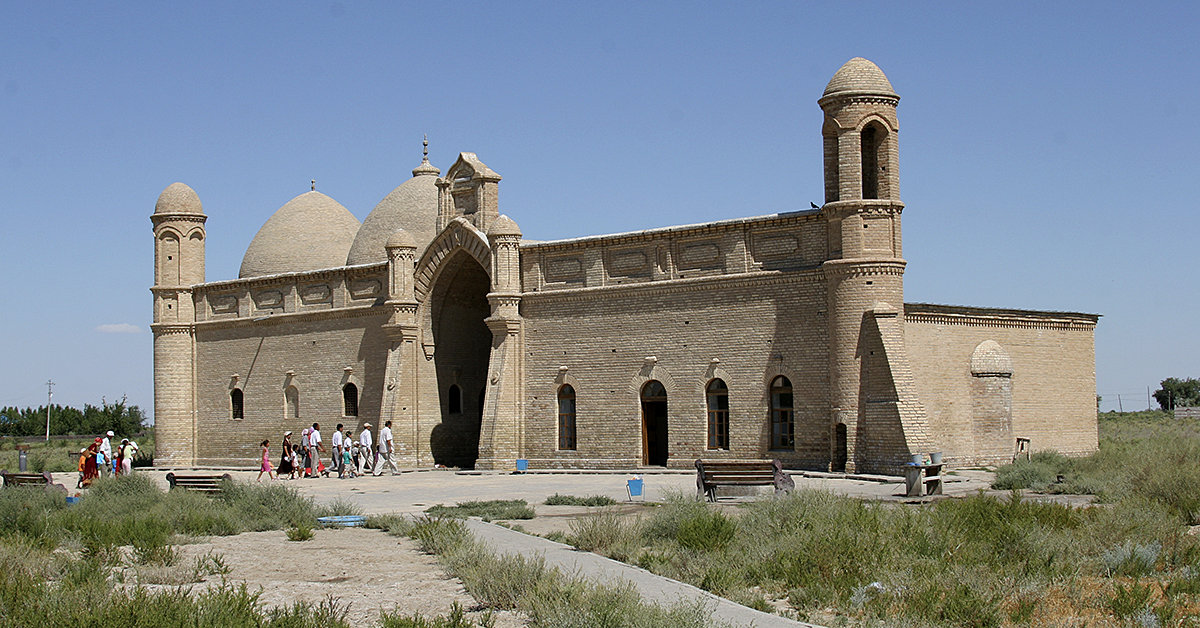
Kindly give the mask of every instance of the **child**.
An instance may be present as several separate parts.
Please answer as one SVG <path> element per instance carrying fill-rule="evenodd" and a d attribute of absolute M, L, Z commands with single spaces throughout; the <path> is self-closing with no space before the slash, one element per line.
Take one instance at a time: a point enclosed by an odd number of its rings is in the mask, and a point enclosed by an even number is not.
<path fill-rule="evenodd" d="M 290 479 L 297 479 L 298 476 L 303 474 L 302 465 L 303 465 L 300 445 L 293 445 L 291 455 L 291 459 L 292 465 Z"/>
<path fill-rule="evenodd" d="M 343 447 L 341 452 L 342 460 L 342 464 L 339 473 L 339 478 L 346 478 L 347 471 L 352 479 L 356 476 L 353 466 L 353 459 L 350 447 Z M 346 440 L 343 442 L 350 442 L 351 436 L 351 430 L 346 430 L 345 436 Z"/>
<path fill-rule="evenodd" d="M 262 474 L 267 472 L 269 479 L 277 479 L 277 476 L 269 460 L 269 440 L 265 440 L 260 443 L 261 451 L 261 463 L 260 472 L 255 481 L 261 481 Z"/>

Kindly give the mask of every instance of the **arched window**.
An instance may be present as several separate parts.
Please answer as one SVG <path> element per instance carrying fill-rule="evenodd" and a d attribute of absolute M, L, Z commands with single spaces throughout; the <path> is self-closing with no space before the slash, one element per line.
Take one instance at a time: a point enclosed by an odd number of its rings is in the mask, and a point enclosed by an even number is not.
<path fill-rule="evenodd" d="M 773 380 L 770 390 L 770 421 L 771 425 L 770 448 L 774 450 L 789 450 L 794 449 L 794 417 L 792 384 L 786 377 L 780 376 Z"/>
<path fill-rule="evenodd" d="M 460 387 L 456 384 L 452 384 L 448 390 L 447 396 L 448 414 L 462 414 L 462 395 Z"/>
<path fill-rule="evenodd" d="M 559 450 L 575 450 L 577 446 L 576 419 L 576 393 L 571 385 L 562 385 L 558 392 Z"/>
<path fill-rule="evenodd" d="M 290 385 L 285 388 L 285 418 L 300 418 L 299 403 L 299 393 L 297 387 L 293 385 Z"/>
<path fill-rule="evenodd" d="M 885 130 L 876 122 L 871 122 L 860 131 L 860 137 L 862 192 L 862 199 L 875 199 L 880 198 L 880 177 L 881 167 L 886 165 L 887 159 L 884 149 L 887 135 Z"/>
<path fill-rule="evenodd" d="M 343 386 L 344 416 L 351 417 L 358 417 L 358 392 L 357 387 L 354 383 L 350 382 Z"/>
<path fill-rule="evenodd" d="M 708 425 L 708 450 L 729 450 L 729 410 L 728 389 L 724 381 L 720 379 L 715 379 L 708 383 L 706 390 Z"/>
<path fill-rule="evenodd" d="M 231 408 L 231 418 L 236 419 L 244 419 L 243 391 L 239 388 L 235 388 L 230 392 Z"/>

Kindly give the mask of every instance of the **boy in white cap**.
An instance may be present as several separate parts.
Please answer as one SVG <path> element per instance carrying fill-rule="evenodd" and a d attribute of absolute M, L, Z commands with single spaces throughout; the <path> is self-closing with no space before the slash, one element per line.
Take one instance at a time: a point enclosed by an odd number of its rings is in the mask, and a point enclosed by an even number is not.
<path fill-rule="evenodd" d="M 373 469 L 373 452 L 372 447 L 373 443 L 373 439 L 371 431 L 372 425 L 365 422 L 359 439 L 360 451 L 358 470 L 358 475 L 364 475 Z"/>

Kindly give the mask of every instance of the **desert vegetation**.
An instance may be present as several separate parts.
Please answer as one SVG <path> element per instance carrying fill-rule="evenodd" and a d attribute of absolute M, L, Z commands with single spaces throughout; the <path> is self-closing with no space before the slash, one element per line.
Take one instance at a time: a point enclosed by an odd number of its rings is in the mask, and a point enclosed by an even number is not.
<path fill-rule="evenodd" d="M 1197 424 L 1155 413 L 1106 417 L 1101 422 L 1101 448 L 1097 454 L 1081 460 L 1046 454 L 998 470 L 997 486 L 1015 489 L 999 496 L 982 494 L 919 506 L 864 502 L 821 492 L 804 491 L 734 507 L 704 503 L 680 494 L 643 518 L 628 518 L 606 510 L 576 521 L 566 540 L 578 548 L 594 551 L 703 588 L 743 604 L 828 625 L 997 626 L 1013 625 L 1168 626 L 1195 625 L 1200 614 L 1200 540 L 1191 534 L 1200 503 L 1200 448 Z M 1095 494 L 1101 503 L 1081 508 L 1037 499 L 1016 489 Z"/>

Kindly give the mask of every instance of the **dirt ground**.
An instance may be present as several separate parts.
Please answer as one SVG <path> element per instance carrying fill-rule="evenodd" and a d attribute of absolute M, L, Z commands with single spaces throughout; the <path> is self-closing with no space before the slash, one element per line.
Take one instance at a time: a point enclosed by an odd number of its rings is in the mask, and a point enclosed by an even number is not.
<path fill-rule="evenodd" d="M 283 531 L 254 532 L 225 537 L 213 537 L 178 547 L 184 555 L 179 565 L 189 565 L 210 552 L 218 554 L 231 571 L 228 575 L 209 575 L 201 586 L 219 584 L 223 577 L 233 583 L 244 582 L 253 590 L 261 590 L 261 599 L 267 606 L 289 606 L 297 601 L 320 602 L 331 596 L 350 608 L 348 618 L 352 625 L 378 625 L 380 610 L 396 610 L 404 616 L 420 613 L 427 617 L 449 613 L 453 602 L 458 602 L 473 620 L 480 615 L 473 598 L 466 592 L 458 579 L 448 577 L 433 556 L 422 553 L 411 540 L 367 528 L 318 529 L 310 541 L 290 542 Z M 494 612 L 495 627 L 511 628 L 527 624 L 520 616 L 510 612 Z"/>

